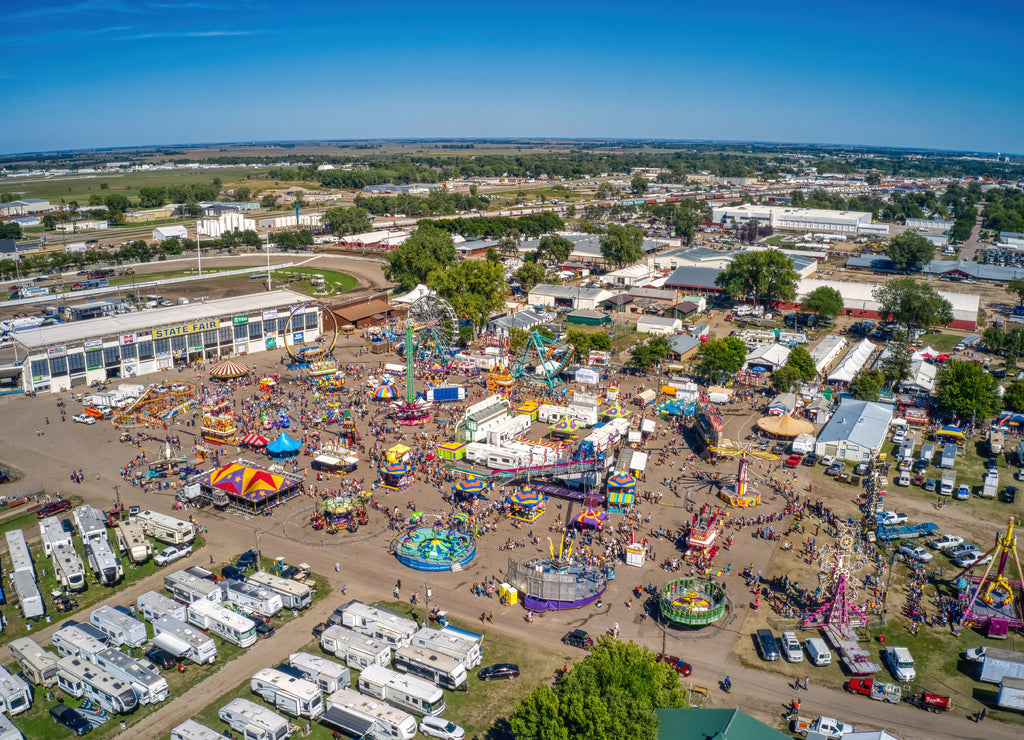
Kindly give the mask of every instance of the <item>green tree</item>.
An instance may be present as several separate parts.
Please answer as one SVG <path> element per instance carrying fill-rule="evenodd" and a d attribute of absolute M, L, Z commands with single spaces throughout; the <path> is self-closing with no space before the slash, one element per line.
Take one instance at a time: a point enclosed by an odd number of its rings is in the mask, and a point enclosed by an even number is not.
<path fill-rule="evenodd" d="M 633 264 L 643 259 L 645 254 L 643 249 L 644 233 L 640 227 L 612 224 L 608 228 L 606 233 L 599 238 L 601 255 L 609 263 L 619 267 Z"/>
<path fill-rule="evenodd" d="M 686 240 L 688 244 L 693 242 L 696 234 L 696 229 L 700 222 L 700 217 L 699 213 L 691 209 L 677 208 L 672 216 L 674 231 L 675 235 Z"/>
<path fill-rule="evenodd" d="M 538 284 L 544 281 L 547 274 L 546 268 L 538 263 L 527 261 L 515 272 L 515 277 L 520 283 L 524 291 L 529 291 Z"/>
<path fill-rule="evenodd" d="M 883 375 L 885 383 L 891 387 L 896 386 L 910 377 L 911 367 L 911 358 L 910 349 L 904 337 L 898 337 L 889 342 L 879 364 L 879 370 Z"/>
<path fill-rule="evenodd" d="M 1024 411 L 1024 381 L 1013 381 L 1006 389 L 1003 399 L 1004 405 L 1011 410 L 1016 412 L 1020 412 Z"/>
<path fill-rule="evenodd" d="M 272 194 L 266 194 L 261 198 L 260 202 L 261 208 L 266 209 L 273 209 L 276 205 L 277 200 L 279 196 Z"/>
<path fill-rule="evenodd" d="M 251 196 L 251 189 L 246 186 L 239 186 L 234 189 L 234 199 L 238 202 L 247 202 Z"/>
<path fill-rule="evenodd" d="M 785 365 L 772 372 L 770 380 L 773 389 L 780 393 L 790 392 L 800 384 L 802 379 L 801 374 L 799 369 L 793 366 Z"/>
<path fill-rule="evenodd" d="M 645 176 L 637 175 L 631 179 L 631 188 L 634 193 L 639 194 L 645 194 L 649 188 L 649 182 Z"/>
<path fill-rule="evenodd" d="M 982 332 L 982 337 L 987 348 L 992 352 L 996 352 L 1001 349 L 1005 348 L 1008 335 L 1002 330 L 994 326 L 989 326 Z"/>
<path fill-rule="evenodd" d="M 47 231 L 51 231 L 55 229 L 58 221 L 57 217 L 53 214 L 47 214 L 42 217 L 41 221 L 43 226 Z"/>
<path fill-rule="evenodd" d="M 562 263 L 568 260 L 574 248 L 573 243 L 564 237 L 556 235 L 546 235 L 540 238 L 538 252 L 540 253 L 539 258 L 543 261 L 549 260 L 556 263 Z"/>
<path fill-rule="evenodd" d="M 814 379 L 817 374 L 815 364 L 809 352 L 803 346 L 797 346 L 792 349 L 785 365 L 796 369 L 801 379 L 808 381 Z"/>
<path fill-rule="evenodd" d="M 667 357 L 670 348 L 665 337 L 657 336 L 631 349 L 631 356 L 627 366 L 642 372 L 648 371 Z"/>
<path fill-rule="evenodd" d="M 1018 305 L 1024 305 L 1024 280 L 1018 278 L 1014 278 L 1007 283 L 1007 292 L 1017 296 Z"/>
<path fill-rule="evenodd" d="M 0 239 L 13 239 L 17 240 L 22 238 L 22 232 L 21 225 L 16 222 L 12 221 L 5 223 L 0 223 Z"/>
<path fill-rule="evenodd" d="M 895 268 L 907 272 L 920 269 L 926 261 L 930 260 L 934 254 L 934 245 L 918 233 L 908 230 L 892 238 L 888 245 L 887 253 Z"/>
<path fill-rule="evenodd" d="M 851 395 L 858 400 L 871 401 L 878 402 L 884 381 L 884 376 L 879 371 L 870 371 L 860 375 L 851 383 L 850 390 Z"/>
<path fill-rule="evenodd" d="M 740 370 L 744 364 L 748 350 L 744 342 L 735 337 L 725 337 L 704 342 L 698 351 L 698 358 L 695 368 L 695 373 L 699 376 L 708 379 L 709 383 L 720 383 Z"/>
<path fill-rule="evenodd" d="M 757 301 L 763 301 L 767 304 L 781 300 L 790 301 L 795 299 L 798 275 L 790 258 L 776 248 L 755 252 L 740 252 L 722 273 L 716 276 L 715 283 L 724 290 L 730 298 L 741 300 L 751 295 Z"/>
<path fill-rule="evenodd" d="M 953 320 L 951 304 L 927 284 L 920 283 L 911 277 L 899 277 L 873 289 L 872 295 L 880 305 L 879 314 L 885 317 L 890 317 L 895 322 L 905 327 L 908 338 L 913 328 L 948 324 Z"/>
<path fill-rule="evenodd" d="M 828 286 L 820 286 L 809 293 L 801 302 L 801 308 L 806 311 L 810 311 L 822 316 L 833 318 L 839 316 L 843 309 L 843 299 L 841 293 L 835 288 Z"/>
<path fill-rule="evenodd" d="M 333 234 L 340 236 L 363 233 L 371 230 L 372 226 L 368 211 L 358 207 L 334 207 L 324 212 L 323 222 Z"/>
<path fill-rule="evenodd" d="M 386 257 L 388 263 L 385 269 L 385 276 L 390 280 L 397 282 L 405 290 L 409 290 L 426 281 L 431 272 L 448 268 L 455 264 L 456 255 L 452 236 L 446 231 L 439 229 L 429 222 L 422 222 L 411 236 L 397 249 Z M 503 275 L 499 282 L 504 286 Z"/>
<path fill-rule="evenodd" d="M 163 186 L 146 186 L 139 189 L 139 206 L 142 208 L 156 208 L 164 205 L 167 201 L 167 188 Z"/>
<path fill-rule="evenodd" d="M 488 322 L 492 314 L 503 306 L 508 290 L 502 265 L 487 261 L 465 260 L 449 267 L 436 269 L 429 273 L 426 281 L 427 285 L 450 303 L 460 317 L 470 320 L 477 332 Z"/>
<path fill-rule="evenodd" d="M 497 250 L 492 246 L 487 249 L 485 254 L 485 258 L 488 262 L 499 263 L 501 260 Z"/>
<path fill-rule="evenodd" d="M 940 412 L 948 418 L 955 414 L 960 419 L 982 422 L 990 418 L 999 410 L 998 381 L 986 372 L 982 366 L 969 361 L 952 360 L 938 373 L 937 384 L 937 399 Z"/>

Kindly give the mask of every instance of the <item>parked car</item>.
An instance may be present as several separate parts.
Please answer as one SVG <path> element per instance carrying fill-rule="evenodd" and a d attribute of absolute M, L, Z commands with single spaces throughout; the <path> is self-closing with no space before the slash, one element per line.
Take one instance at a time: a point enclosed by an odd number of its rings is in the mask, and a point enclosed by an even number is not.
<path fill-rule="evenodd" d="M 841 462 L 835 462 L 828 467 L 825 474 L 831 476 L 837 476 L 845 470 L 845 465 Z"/>
<path fill-rule="evenodd" d="M 784 631 L 781 636 L 780 645 L 782 656 L 786 661 L 794 663 L 803 661 L 803 653 L 801 649 L 800 643 L 793 631 Z"/>
<path fill-rule="evenodd" d="M 854 470 L 854 474 L 861 476 L 867 475 L 869 472 L 869 464 L 862 462 L 856 466 Z"/>
<path fill-rule="evenodd" d="M 82 423 L 87 425 L 91 425 L 96 423 L 96 419 L 90 415 L 82 413 L 84 414 L 77 414 L 73 416 L 73 422 L 78 423 Z"/>
<path fill-rule="evenodd" d="M 480 670 L 478 676 L 480 680 L 487 681 L 501 679 L 514 679 L 520 675 L 520 670 L 518 666 L 514 664 L 495 664 L 487 667 Z"/>
<path fill-rule="evenodd" d="M 787 458 L 785 462 L 785 466 L 794 468 L 798 466 L 802 460 L 802 456 L 798 454 L 792 454 Z"/>
<path fill-rule="evenodd" d="M 667 663 L 672 666 L 675 671 L 685 677 L 691 676 L 692 666 L 684 661 L 675 656 L 659 653 L 656 657 L 656 661 Z"/>
<path fill-rule="evenodd" d="M 909 518 L 907 514 L 887 511 L 883 511 L 878 517 L 878 519 L 882 524 L 891 525 L 899 525 L 907 522 Z"/>
<path fill-rule="evenodd" d="M 924 472 L 928 468 L 929 464 L 926 460 L 917 460 L 912 467 L 912 472 L 920 474 Z"/>
<path fill-rule="evenodd" d="M 937 481 L 933 478 L 928 478 L 924 485 L 924 490 L 928 492 L 935 492 L 937 488 Z"/>
<path fill-rule="evenodd" d="M 422 735 L 429 737 L 441 738 L 444 740 L 462 740 L 465 736 L 465 730 L 461 727 L 452 722 L 441 717 L 428 715 L 423 718 L 419 724 L 419 730 Z"/>
<path fill-rule="evenodd" d="M 165 650 L 156 646 L 152 646 L 146 650 L 144 654 L 146 658 L 153 663 L 159 668 L 163 670 L 168 670 L 175 667 L 178 661 L 175 657 Z"/>
<path fill-rule="evenodd" d="M 974 565 L 983 565 L 989 563 L 992 559 L 992 555 L 982 553 L 979 551 L 975 551 L 963 555 L 954 559 L 953 564 L 960 568 L 965 568 Z"/>
<path fill-rule="evenodd" d="M 234 566 L 240 570 L 245 571 L 255 568 L 257 564 L 257 555 L 254 551 L 250 550 L 243 553 Z"/>
<path fill-rule="evenodd" d="M 755 633 L 755 640 L 759 652 L 762 658 L 766 661 L 775 661 L 779 659 L 780 655 L 777 642 L 772 632 L 767 629 L 758 629 Z"/>
<path fill-rule="evenodd" d="M 836 461 L 835 456 L 831 455 L 826 455 L 819 460 L 819 464 L 828 467 L 832 466 Z"/>
<path fill-rule="evenodd" d="M 1014 503 L 1016 498 L 1017 488 L 1014 486 L 1006 486 L 1002 493 L 1002 500 L 1006 503 Z"/>
<path fill-rule="evenodd" d="M 970 497 L 970 487 L 966 484 L 960 484 L 954 494 L 954 498 L 957 500 L 968 500 Z"/>
<path fill-rule="evenodd" d="M 944 550 L 945 554 L 951 558 L 957 558 L 971 552 L 975 552 L 980 554 L 981 550 L 977 545 L 961 541 L 960 543 L 948 548 Z"/>
<path fill-rule="evenodd" d="M 593 640 L 586 631 L 577 629 L 565 634 L 561 640 L 563 644 L 574 646 L 587 650 L 593 645 Z"/>
<path fill-rule="evenodd" d="M 928 541 L 926 544 L 934 549 L 942 551 L 954 547 L 963 543 L 963 539 L 962 537 L 950 534 L 944 534 Z"/>
<path fill-rule="evenodd" d="M 71 503 L 67 500 L 61 500 L 59 501 L 55 501 L 45 504 L 36 510 L 36 516 L 40 519 L 71 509 Z"/>
<path fill-rule="evenodd" d="M 262 639 L 272 637 L 275 633 L 275 627 L 267 621 L 262 619 L 254 619 L 257 636 Z"/>
<path fill-rule="evenodd" d="M 819 458 L 817 454 L 813 452 L 811 452 L 802 459 L 801 465 L 812 467 L 818 462 Z"/>
<path fill-rule="evenodd" d="M 190 545 L 169 546 L 162 551 L 154 558 L 154 562 L 159 566 L 167 565 L 180 559 L 191 555 L 193 551 L 191 543 Z"/>
<path fill-rule="evenodd" d="M 85 735 L 91 731 L 92 725 L 86 720 L 84 716 L 74 709 L 64 704 L 57 704 L 49 710 L 50 717 L 56 723 L 60 725 L 73 734 L 77 736 Z"/>
<path fill-rule="evenodd" d="M 898 552 L 904 555 L 910 559 L 920 563 L 926 563 L 931 561 L 933 557 L 931 553 L 927 552 L 923 547 L 915 545 L 905 544 L 898 547 Z"/>
<path fill-rule="evenodd" d="M 788 445 L 783 442 L 778 442 L 771 447 L 771 452 L 776 455 L 782 455 L 785 451 Z"/>
<path fill-rule="evenodd" d="M 319 622 L 312 630 L 312 635 L 314 639 L 319 640 L 323 633 L 329 626 L 326 622 Z"/>

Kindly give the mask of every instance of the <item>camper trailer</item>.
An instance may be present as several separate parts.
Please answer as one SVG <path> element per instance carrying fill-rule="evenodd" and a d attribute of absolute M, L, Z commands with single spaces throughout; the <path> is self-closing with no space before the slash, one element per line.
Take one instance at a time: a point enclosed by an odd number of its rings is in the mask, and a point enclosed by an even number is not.
<path fill-rule="evenodd" d="M 171 740 L 224 740 L 225 736 L 218 731 L 209 728 L 189 718 L 172 729 L 170 736 Z"/>
<path fill-rule="evenodd" d="M 386 701 L 394 706 L 407 710 L 418 715 L 439 715 L 445 710 L 445 701 L 443 691 L 434 684 L 412 676 L 404 675 L 380 666 L 370 666 L 363 670 L 358 679 L 359 691 L 369 696 Z"/>
<path fill-rule="evenodd" d="M 162 616 L 152 622 L 155 634 L 151 642 L 179 659 L 188 659 L 197 664 L 212 664 L 216 658 L 216 645 L 213 639 L 188 625 L 184 622 L 169 616 Z"/>
<path fill-rule="evenodd" d="M 106 525 L 107 517 L 100 509 L 87 505 L 83 505 L 73 509 L 72 516 L 83 543 L 87 543 L 94 539 L 107 538 Z"/>
<path fill-rule="evenodd" d="M 19 666 L 25 678 L 33 684 L 48 688 L 56 684 L 57 666 L 56 657 L 51 653 L 44 650 L 33 640 L 27 637 L 22 637 L 12 641 L 9 646 L 12 656 Z"/>
<path fill-rule="evenodd" d="M 153 547 L 144 534 L 142 526 L 137 522 L 122 520 L 115 525 L 115 537 L 120 552 L 133 563 L 140 564 L 146 561 L 153 553 Z"/>
<path fill-rule="evenodd" d="M 170 616 L 183 622 L 187 621 L 187 609 L 185 605 L 154 591 L 149 591 L 139 596 L 136 603 L 136 608 L 139 614 L 147 621 L 152 622 L 163 616 Z"/>
<path fill-rule="evenodd" d="M 1003 453 L 1005 442 L 1005 434 L 1001 429 L 991 428 L 988 433 L 987 441 L 990 455 L 997 456 Z"/>
<path fill-rule="evenodd" d="M 28 546 L 23 533 L 20 529 L 8 531 L 5 536 L 8 544 L 8 552 L 12 562 L 12 573 L 11 578 L 24 619 L 37 619 L 45 616 L 45 606 L 37 586 L 34 565 Z"/>
<path fill-rule="evenodd" d="M 281 597 L 277 593 L 253 583 L 233 579 L 229 579 L 220 584 L 223 600 L 237 605 L 251 612 L 267 617 L 273 617 L 279 614 L 283 607 Z"/>
<path fill-rule="evenodd" d="M 437 630 L 427 627 L 423 627 L 412 636 L 411 645 L 448 655 L 459 660 L 468 671 L 480 664 L 482 659 L 482 654 L 480 642 L 483 638 L 475 639 L 469 633 L 461 634 L 447 629 Z"/>
<path fill-rule="evenodd" d="M 326 709 L 320 720 L 325 724 L 354 737 L 364 737 L 370 740 L 413 740 L 417 731 L 417 722 L 413 716 L 383 702 L 361 694 L 349 688 L 342 688 L 329 695 L 326 699 Z"/>
<path fill-rule="evenodd" d="M 167 699 L 169 690 L 167 681 L 151 663 L 134 659 L 116 648 L 111 647 L 97 655 L 95 663 L 115 677 L 130 685 L 142 704 L 159 703 Z"/>
<path fill-rule="evenodd" d="M 393 648 L 409 644 L 412 636 L 418 628 L 413 620 L 404 618 L 385 609 L 367 605 L 357 601 L 353 601 L 341 606 L 334 614 L 340 614 L 340 624 L 363 634 L 385 642 Z"/>
<path fill-rule="evenodd" d="M 264 668 L 252 677 L 250 684 L 251 691 L 289 716 L 307 718 L 315 721 L 323 712 L 323 695 L 314 683 L 288 674 L 276 669 Z"/>
<path fill-rule="evenodd" d="M 924 443 L 921 448 L 918 455 L 918 460 L 930 465 L 932 464 L 935 448 L 934 444 L 930 443 Z"/>
<path fill-rule="evenodd" d="M 256 626 L 254 620 L 236 613 L 216 603 L 204 600 L 199 600 L 188 606 L 188 621 L 201 629 L 218 636 L 240 647 L 245 648 L 255 643 L 257 639 Z"/>
<path fill-rule="evenodd" d="M 70 623 L 53 633 L 51 640 L 61 656 L 79 657 L 90 662 L 95 662 L 95 657 L 109 646 L 103 641 L 98 639 L 84 630 L 81 625 Z"/>
<path fill-rule="evenodd" d="M 340 664 L 322 657 L 303 652 L 299 652 L 289 655 L 289 666 L 299 671 L 304 678 L 316 684 L 320 690 L 326 693 L 331 693 L 343 687 L 351 686 L 351 673 L 349 668 Z"/>
<path fill-rule="evenodd" d="M 21 732 L 6 715 L 0 714 L 0 740 L 24 740 L 24 736 Z"/>
<path fill-rule="evenodd" d="M 459 659 L 443 653 L 416 646 L 408 645 L 396 649 L 393 662 L 395 669 L 426 680 L 442 688 L 453 690 L 468 690 L 466 668 Z"/>
<path fill-rule="evenodd" d="M 181 570 L 164 575 L 164 587 L 172 593 L 174 598 L 186 604 L 192 604 L 201 600 L 219 603 L 221 595 L 221 589 L 217 583 L 198 576 L 185 570 Z"/>
<path fill-rule="evenodd" d="M 28 710 L 31 706 L 32 693 L 29 684 L 21 677 L 11 673 L 5 668 L 0 665 L 0 712 L 13 716 Z"/>
<path fill-rule="evenodd" d="M 957 445 L 951 442 L 944 445 L 942 449 L 940 467 L 943 468 L 952 468 L 955 466 L 957 454 Z"/>
<path fill-rule="evenodd" d="M 96 537 L 84 542 L 84 548 L 92 570 L 104 586 L 113 586 L 122 580 L 124 573 L 120 560 L 114 552 L 110 542 L 105 533 L 102 537 Z"/>
<path fill-rule="evenodd" d="M 49 557 L 53 566 L 55 575 L 63 586 L 70 591 L 80 592 L 87 588 L 87 584 L 84 565 L 74 546 L 71 534 L 65 530 L 58 518 L 50 516 L 40 521 L 39 525 L 42 542 L 45 554 Z"/>
<path fill-rule="evenodd" d="M 247 699 L 236 698 L 219 710 L 218 716 L 245 740 L 283 740 L 289 736 L 289 722 L 274 712 Z"/>
<path fill-rule="evenodd" d="M 285 578 L 263 571 L 258 571 L 248 577 L 246 581 L 270 590 L 278 594 L 281 598 L 283 607 L 287 609 L 304 609 L 311 605 L 312 593 L 310 587 L 292 579 Z"/>
<path fill-rule="evenodd" d="M 145 534 L 161 542 L 173 545 L 186 544 L 193 541 L 197 532 L 196 525 L 189 521 L 184 521 L 161 513 L 145 510 L 138 514 L 136 520 L 141 526 Z"/>
<path fill-rule="evenodd" d="M 386 643 L 356 632 L 346 627 L 339 625 L 332 625 L 323 631 L 320 638 L 320 643 L 323 650 L 345 661 L 348 666 L 361 670 L 371 665 L 388 666 L 391 660 L 391 649 Z"/>
<path fill-rule="evenodd" d="M 118 646 L 125 645 L 132 647 L 138 647 L 144 645 L 148 639 L 145 624 L 119 608 L 103 605 L 94 610 L 90 616 L 90 623 L 102 631 L 108 637 L 110 644 Z"/>
<path fill-rule="evenodd" d="M 88 699 L 98 704 L 107 711 L 116 714 L 125 714 L 133 712 L 137 708 L 138 698 L 130 685 L 112 675 L 107 671 L 79 657 L 65 656 L 58 659 L 58 668 L 57 685 L 66 693 L 77 698 Z"/>

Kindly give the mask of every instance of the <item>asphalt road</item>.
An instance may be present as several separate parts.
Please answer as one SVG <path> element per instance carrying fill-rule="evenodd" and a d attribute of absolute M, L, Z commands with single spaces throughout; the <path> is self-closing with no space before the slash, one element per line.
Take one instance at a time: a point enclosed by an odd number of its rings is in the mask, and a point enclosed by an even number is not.
<path fill-rule="evenodd" d="M 983 218 L 981 214 L 983 204 L 976 205 L 977 213 L 974 226 L 968 240 L 962 245 L 959 258 L 964 261 L 973 262 L 978 251 L 989 246 L 980 241 L 980 235 L 982 230 Z"/>

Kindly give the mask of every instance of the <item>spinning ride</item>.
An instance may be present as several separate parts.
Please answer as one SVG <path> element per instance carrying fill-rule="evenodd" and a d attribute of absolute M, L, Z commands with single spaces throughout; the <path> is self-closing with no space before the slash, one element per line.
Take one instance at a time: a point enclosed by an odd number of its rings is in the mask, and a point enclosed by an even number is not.
<path fill-rule="evenodd" d="M 725 486 L 719 494 L 722 499 L 734 507 L 748 507 L 755 506 L 761 503 L 761 494 L 750 482 L 748 478 L 748 470 L 749 462 L 745 457 L 741 457 L 737 477 L 733 484 Z"/>
<path fill-rule="evenodd" d="M 338 319 L 327 306 L 320 302 L 316 301 L 299 305 L 292 309 L 287 320 L 283 337 L 284 347 L 291 361 L 288 365 L 291 368 L 302 368 L 324 360 L 332 353 L 337 341 L 339 330 Z M 296 348 L 296 343 L 304 344 L 305 324 L 305 317 L 307 310 L 310 306 L 316 308 L 322 317 L 330 317 L 332 328 L 332 333 L 329 345 L 319 344 L 313 346 Z M 292 326 L 297 316 L 302 316 L 302 326 Z"/>
<path fill-rule="evenodd" d="M 692 578 L 683 578 L 670 581 L 662 588 L 659 599 L 659 605 L 661 617 L 671 623 L 693 627 L 704 627 L 717 621 L 724 615 L 726 606 L 725 591 L 718 585 L 708 580 Z"/>
<path fill-rule="evenodd" d="M 475 538 L 472 534 L 437 526 L 424 526 L 411 529 L 395 537 L 391 544 L 391 550 L 402 564 L 415 570 L 429 571 L 460 570 L 474 560 L 476 552 Z"/>
<path fill-rule="evenodd" d="M 1015 519 L 1011 517 L 1004 535 L 996 538 L 995 545 L 985 554 L 992 558 L 987 564 L 980 578 L 971 574 L 980 566 L 969 565 L 953 580 L 961 589 L 962 596 L 967 599 L 967 605 L 959 622 L 952 632 L 958 636 L 965 625 L 987 627 L 988 636 L 1005 638 L 1009 629 L 1021 629 L 1024 625 L 1024 573 L 1021 568 L 1014 535 Z M 1016 580 L 1007 577 L 1006 567 L 1011 557 L 1016 571 Z"/>
<path fill-rule="evenodd" d="M 138 400 L 124 408 L 115 409 L 112 418 L 114 426 L 122 429 L 140 426 L 161 425 L 199 404 L 200 390 L 198 386 L 189 382 L 177 382 L 172 384 L 163 384 L 150 387 Z"/>
<path fill-rule="evenodd" d="M 524 377 L 531 382 L 544 385 L 553 390 L 561 381 L 560 375 L 568 365 L 573 354 L 571 345 L 561 343 L 545 336 L 536 331 L 531 331 L 524 346 L 514 361 L 511 374 L 513 378 L 519 379 Z"/>
<path fill-rule="evenodd" d="M 598 567 L 570 561 L 572 542 L 567 544 L 563 536 L 556 556 L 553 544 L 549 539 L 551 558 L 539 558 L 521 563 L 510 558 L 508 562 L 508 582 L 524 595 L 523 604 L 526 609 L 537 612 L 541 611 L 570 609 L 588 605 L 600 599 L 606 589 L 607 577 L 604 571 Z"/>

